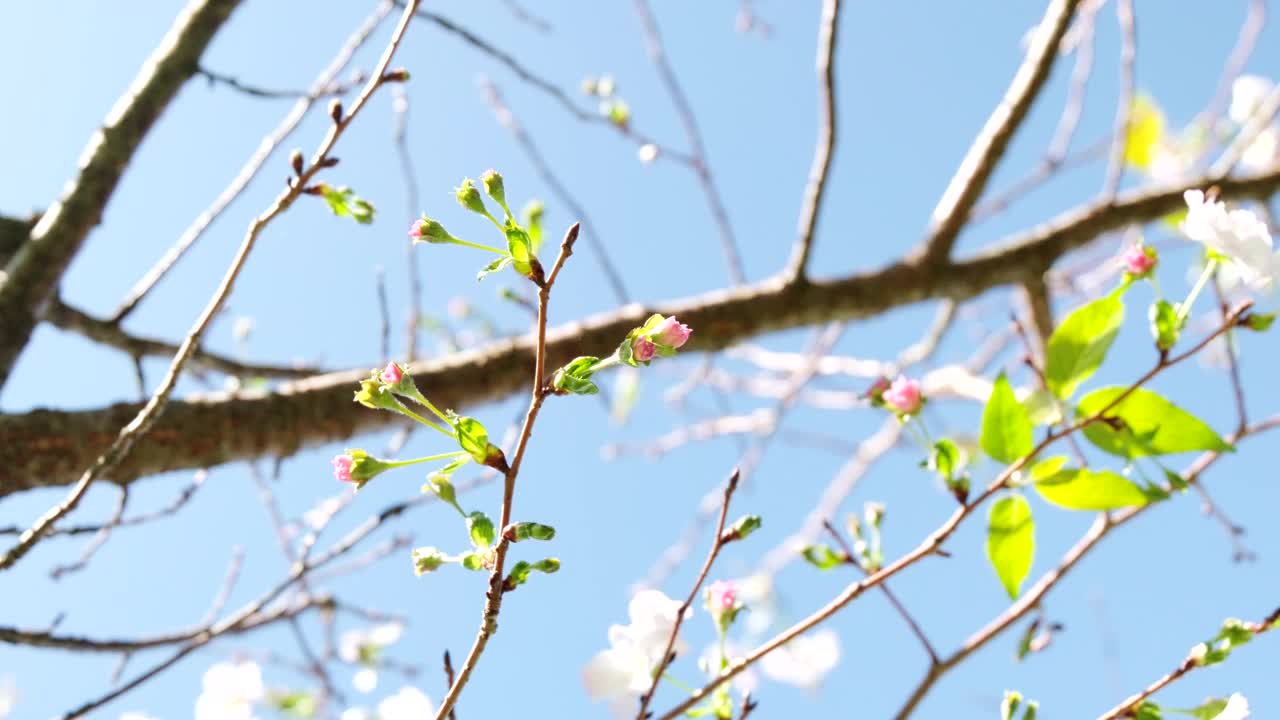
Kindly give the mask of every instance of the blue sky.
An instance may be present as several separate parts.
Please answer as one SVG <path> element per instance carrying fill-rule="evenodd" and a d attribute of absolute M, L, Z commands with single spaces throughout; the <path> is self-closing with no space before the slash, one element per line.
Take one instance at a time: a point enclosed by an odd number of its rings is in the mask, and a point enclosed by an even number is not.
<path fill-rule="evenodd" d="M 727 280 L 712 221 L 692 174 L 675 163 L 640 164 L 634 147 L 601 125 L 584 125 L 493 61 L 433 26 L 415 23 L 396 62 L 411 70 L 409 135 L 423 207 L 407 208 L 391 137 L 391 94 L 381 93 L 337 147 L 343 163 L 328 176 L 376 202 L 379 221 L 367 228 L 330 216 L 320 202 L 301 202 L 265 233 L 207 345 L 259 361 L 303 359 L 334 368 L 374 366 L 380 359 L 375 276 L 382 267 L 397 321 L 405 299 L 404 228 L 411 215 L 426 209 L 460 235 L 481 237 L 485 227 L 456 206 L 448 191 L 463 177 L 498 167 L 513 199 L 543 198 L 552 236 L 573 221 L 489 110 L 476 79 L 489 76 L 583 206 L 637 301 L 657 301 L 715 289 Z M 625 427 L 590 399 L 555 400 L 544 412 L 517 494 L 516 516 L 557 526 L 561 573 L 532 581 L 506 604 L 499 631 L 459 708 L 464 717 L 491 717 L 518 707 L 538 717 L 601 717 L 582 691 L 579 668 L 605 644 L 608 624 L 626 620 L 626 590 L 682 532 L 700 498 L 726 475 L 740 453 L 732 439 L 689 445 L 658 459 L 606 460 L 601 446 L 649 440 L 714 408 L 713 396 L 700 390 L 683 412 L 662 397 L 700 363 L 693 357 L 657 363 L 643 374 L 641 401 Z M 1046 615 L 1066 627 L 1047 651 L 1020 664 L 1011 661 L 1017 633 L 999 639 L 941 682 L 917 717 L 991 718 L 1006 687 L 1040 700 L 1043 718 L 1094 716 L 1166 671 L 1229 616 L 1260 618 L 1280 603 L 1280 527 L 1271 521 L 1280 495 L 1262 438 L 1218 464 L 1208 481 L 1215 498 L 1244 527 L 1258 562 L 1232 565 L 1227 537 L 1191 495 L 1167 504 L 1118 532 L 1047 598 Z M 821 276 L 877 267 L 914 245 L 950 175 L 1021 61 L 1020 39 L 1043 11 L 1040 3 L 846 3 L 837 62 L 841 138 L 813 263 Z M 734 32 L 735 2 L 652 0 L 673 62 L 695 108 L 751 281 L 769 276 L 787 260 L 813 147 L 816 102 L 812 66 L 819 3 L 758 0 L 758 12 L 774 27 L 769 39 Z M 195 499 L 176 517 L 115 534 L 86 570 L 53 582 L 46 571 L 79 555 L 79 540 L 49 541 L 2 579 L 6 623 L 40 628 L 62 615 L 62 632 L 128 636 L 184 627 L 202 617 L 236 545 L 248 550 L 231 606 L 253 598 L 287 571 L 245 466 L 215 467 Z M 183 5 L 167 0 L 127 13 L 106 4 L 27 3 L 10 6 L 0 30 L 0 63 L 10 69 L 0 150 L 0 212 L 13 216 L 46 206 L 72 174 L 85 143 Z M 192 81 L 149 136 L 61 288 L 68 302 L 104 315 L 229 180 L 290 105 Z M 539 2 L 553 33 L 534 33 L 498 3 L 444 0 L 428 5 L 496 43 L 572 94 L 587 74 L 612 73 L 639 130 L 683 148 L 680 125 L 651 65 L 630 3 Z M 817 693 L 767 685 L 757 717 L 890 717 L 925 670 L 921 650 L 880 596 L 868 596 L 834 618 L 845 658 Z M 240 8 L 204 58 L 207 67 L 267 87 L 305 88 L 374 2 L 257 2 Z M 1139 2 L 1137 80 L 1179 126 L 1209 100 L 1244 13 L 1244 2 L 1200 6 Z M 465 653 L 478 622 L 483 580 L 455 569 L 415 579 L 405 553 L 331 589 L 354 602 L 406 614 L 412 625 L 393 657 L 425 668 L 417 684 L 438 700 L 440 652 Z M 6 412 L 45 406 L 87 408 L 137 397 L 130 359 L 50 327 L 40 328 L 0 399 Z M 952 648 L 1008 604 L 983 555 L 982 521 L 967 523 L 949 542 L 951 560 L 930 559 L 892 584 L 941 648 Z M 800 524 L 844 459 L 836 453 L 774 442 L 734 509 L 764 515 L 765 529 L 722 557 L 716 576 L 743 575 Z M 136 333 L 180 338 L 211 294 L 249 219 L 270 201 L 287 169 L 283 152 L 127 324 Z M 916 466 L 917 452 L 905 446 L 878 463 L 842 508 L 854 512 L 868 499 L 887 503 L 886 555 L 899 556 L 942 521 L 954 503 Z M 12 675 L 23 693 L 14 718 L 47 718 L 106 691 L 116 659 L 0 647 L 0 676 Z M 419 247 L 426 306 L 440 318 L 449 299 L 462 295 L 504 332 L 523 332 L 528 316 L 496 295 L 506 276 L 474 284 L 477 255 L 458 248 Z M 1276 642 L 1268 637 L 1158 696 L 1175 708 L 1240 689 L 1264 718 L 1280 712 Z M 189 717 L 202 673 L 213 661 L 257 648 L 296 652 L 286 629 L 217 642 L 100 714 L 142 709 L 164 719 Z M 1065 174 L 1000 217 L 970 228 L 957 249 L 968 253 L 1089 199 L 1103 183 L 1098 163 Z M 1158 379 L 1154 386 L 1225 433 L 1234 423 L 1228 383 L 1222 372 L 1190 362 Z M 1110 6 L 1099 17 L 1096 69 L 1076 142 L 1080 148 L 1106 133 L 1114 120 L 1119 36 Z M 1004 188 L 1035 165 L 1058 120 L 1070 66 L 1063 62 L 991 184 Z M 917 305 L 847 328 L 837 351 L 887 359 L 919 335 L 935 308 Z M 286 513 L 295 517 L 338 491 L 326 463 L 337 445 L 303 452 L 285 461 L 275 488 Z M 553 324 L 616 306 L 586 247 L 567 269 L 553 299 Z M 1143 320 L 1149 289 L 1131 293 L 1128 325 L 1094 387 L 1132 379 L 1152 361 Z M 793 565 L 776 578 L 787 622 L 823 604 L 850 579 Z M 1039 522 L 1034 577 L 1050 567 L 1093 519 L 1031 499 Z M 1280 395 L 1265 362 L 1278 351 L 1274 336 L 1250 336 L 1241 350 L 1254 418 L 1277 411 Z M 785 426 L 860 441 L 883 420 L 874 411 L 799 408 Z M 369 486 L 326 536 L 331 541 L 389 503 L 415 494 L 421 478 L 405 471 Z M 1005 314 L 1006 292 L 992 292 L 945 340 L 938 361 L 961 359 Z M 463 543 L 453 511 L 432 505 L 409 514 L 394 530 L 422 545 Z M 1169 294 L 1185 293 L 1192 253 L 1153 226 L 1149 237 L 1173 242 L 1160 274 Z M 150 477 L 135 487 L 133 509 L 164 506 L 190 474 Z M 976 408 L 942 402 L 928 419 L 936 432 L 974 432 Z M 26 524 L 62 493 L 5 498 L 0 525 Z M 1247 70 L 1280 76 L 1280 41 L 1268 26 Z M 492 427 L 503 427 L 523 407 L 522 399 L 471 410 Z M 286 147 L 314 148 L 328 123 L 321 112 L 305 122 Z M 76 519 L 106 518 L 116 494 L 95 487 Z M 800 329 L 760 340 L 772 349 L 799 351 L 811 333 Z M 370 69 L 391 28 L 388 22 L 353 65 Z M 500 491 L 486 486 L 463 503 L 496 512 Z M 697 568 L 686 562 L 663 588 L 683 595 Z M 268 685 L 309 687 L 286 669 L 267 666 Z M 235 317 L 252 317 L 253 335 L 239 348 L 231 334 Z M 419 433 L 405 452 L 423 455 L 446 450 Z M 696 647 L 711 641 L 710 624 L 700 615 L 689 636 Z M 390 436 L 378 433 L 350 444 L 380 450 Z M 740 396 L 735 413 L 772 404 Z M 827 379 L 820 387 L 861 389 L 849 380 Z M 691 680 L 698 672 L 687 660 L 675 672 Z M 146 367 L 153 384 L 165 365 L 152 360 Z M 134 657 L 126 676 L 158 657 Z"/>

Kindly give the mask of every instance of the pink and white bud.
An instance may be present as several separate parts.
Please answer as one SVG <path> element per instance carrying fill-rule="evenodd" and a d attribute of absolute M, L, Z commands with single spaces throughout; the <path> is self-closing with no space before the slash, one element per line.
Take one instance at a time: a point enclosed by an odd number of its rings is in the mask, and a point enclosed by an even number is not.
<path fill-rule="evenodd" d="M 914 414 L 920 410 L 924 400 L 919 381 L 899 375 L 882 394 L 883 401 L 889 408 L 906 415 Z"/>
<path fill-rule="evenodd" d="M 692 331 L 689 326 L 681 323 L 673 316 L 667 318 L 654 329 L 651 336 L 655 343 L 673 348 L 679 348 L 685 344 L 690 336 Z"/>
<path fill-rule="evenodd" d="M 383 383 L 390 385 L 395 385 L 401 382 L 403 378 L 403 371 L 398 364 L 393 361 L 387 364 L 380 376 Z"/>
<path fill-rule="evenodd" d="M 647 362 L 652 360 L 657 354 L 657 346 L 647 337 L 642 335 L 635 338 L 632 344 L 632 356 L 638 362 Z"/>
<path fill-rule="evenodd" d="M 1145 277 L 1153 270 L 1159 260 L 1155 249 L 1140 242 L 1127 247 L 1121 254 L 1121 260 L 1127 272 L 1136 277 Z"/>
<path fill-rule="evenodd" d="M 709 586 L 707 592 L 708 608 L 715 616 L 733 608 L 737 601 L 737 586 L 733 581 L 716 581 Z"/>
<path fill-rule="evenodd" d="M 345 482 L 352 482 L 353 480 L 351 473 L 354 463 L 353 458 L 347 454 L 341 454 L 334 457 L 331 461 L 334 471 L 334 475 L 337 480 Z"/>

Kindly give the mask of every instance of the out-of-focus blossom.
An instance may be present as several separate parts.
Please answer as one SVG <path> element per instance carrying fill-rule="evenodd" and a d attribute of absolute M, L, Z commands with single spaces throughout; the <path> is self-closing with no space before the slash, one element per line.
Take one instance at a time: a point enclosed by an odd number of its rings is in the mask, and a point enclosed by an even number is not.
<path fill-rule="evenodd" d="M 254 716 L 254 706 L 266 695 L 259 665 L 250 661 L 233 663 L 227 662 L 215 664 L 206 671 L 203 677 L 201 694 L 197 697 L 194 714 L 195 720 L 251 720 Z"/>
<path fill-rule="evenodd" d="M 838 636 L 833 630 L 824 629 L 814 633 L 802 635 L 764 656 L 760 662 L 763 673 L 775 681 L 808 689 L 817 687 L 828 672 L 839 662 L 840 652 Z"/>

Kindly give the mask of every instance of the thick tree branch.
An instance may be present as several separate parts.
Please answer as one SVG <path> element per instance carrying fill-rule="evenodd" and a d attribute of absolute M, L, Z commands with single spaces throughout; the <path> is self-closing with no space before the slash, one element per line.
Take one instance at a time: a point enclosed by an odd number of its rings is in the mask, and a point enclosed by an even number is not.
<path fill-rule="evenodd" d="M 653 308 L 631 305 L 547 331 L 548 367 L 612 347 L 652 311 L 674 314 L 698 330 L 688 348 L 703 351 L 719 350 L 755 336 L 794 327 L 875 316 L 890 309 L 932 299 L 967 300 L 994 288 L 1024 281 L 1028 267 L 1048 268 L 1056 259 L 1102 234 L 1131 224 L 1154 220 L 1183 206 L 1182 187 L 1123 192 L 1113 204 L 1097 203 L 1081 206 L 969 258 L 943 264 L 899 263 L 868 273 L 798 284 L 775 278 L 757 284 L 659 304 Z M 288 383 L 276 390 L 209 394 L 171 402 L 165 416 L 110 476 L 118 483 L 169 470 L 204 468 L 231 461 L 266 456 L 289 456 L 304 447 L 340 440 L 393 423 L 392 414 L 351 412 L 351 388 L 369 372 L 365 368 Z M 76 411 L 44 410 L 0 416 L 0 496 L 35 487 L 66 484 L 110 445 L 120 427 L 138 413 L 138 403 L 124 403 L 101 409 Z M 411 368 L 418 385 L 445 407 L 459 408 L 505 397 L 523 387 L 534 365 L 532 336 L 504 340 Z M 1225 179 L 1218 186 L 1226 199 L 1265 198 L 1280 189 L 1280 167 L 1263 174 Z"/>
<path fill-rule="evenodd" d="M 5 383 L 15 362 L 31 336 L 43 306 L 91 230 L 98 224 L 104 209 L 140 143 L 186 81 L 195 74 L 201 55 L 241 0 L 191 0 L 144 66 L 125 95 L 118 101 L 81 156 L 79 174 L 33 228 L 29 238 L 0 274 L 0 388 Z"/>

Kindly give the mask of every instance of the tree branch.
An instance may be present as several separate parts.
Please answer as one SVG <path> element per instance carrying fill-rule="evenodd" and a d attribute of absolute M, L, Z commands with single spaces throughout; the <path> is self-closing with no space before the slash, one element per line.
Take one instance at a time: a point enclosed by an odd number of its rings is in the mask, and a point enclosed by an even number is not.
<path fill-rule="evenodd" d="M 555 366 L 609 347 L 654 311 L 676 315 L 699 330 L 687 347 L 697 351 L 719 350 L 755 336 L 794 327 L 870 317 L 898 307 L 938 298 L 964 301 L 997 287 L 1023 282 L 1028 267 L 1048 267 L 1058 258 L 1106 232 L 1135 223 L 1154 220 L 1184 206 L 1181 186 L 1122 192 L 1113 204 L 1095 203 L 1081 206 L 968 258 L 935 265 L 905 261 L 867 273 L 795 284 L 776 277 L 754 285 L 661 303 L 653 308 L 631 305 L 547 331 L 548 365 Z M 278 389 L 206 394 L 171 402 L 165 417 L 110 476 L 117 482 L 129 482 L 140 476 L 178 469 L 195 469 L 267 455 L 286 457 L 305 447 L 343 439 L 394 423 L 390 413 L 351 413 L 351 386 L 367 375 L 368 369 L 358 369 L 285 384 Z M 20 414 L 0 415 L 0 496 L 30 488 L 66 484 L 110 445 L 118 429 L 138 412 L 138 403 L 123 403 L 100 409 L 69 411 L 39 409 Z M 416 383 L 444 406 L 458 408 L 503 398 L 522 387 L 533 368 L 533 337 L 511 338 L 411 367 Z M 1224 199 L 1265 198 L 1280 189 L 1280 167 L 1261 174 L 1223 179 L 1218 185 Z"/>
<path fill-rule="evenodd" d="M 39 319 L 40 311 L 91 230 L 98 224 L 105 207 L 142 140 L 187 80 L 195 74 L 200 57 L 241 0 L 191 0 L 147 61 L 125 95 L 116 104 L 81 156 L 79 173 L 60 197 L 43 215 L 21 248 L 0 274 L 0 388 L 7 380 L 10 372 Z"/>

